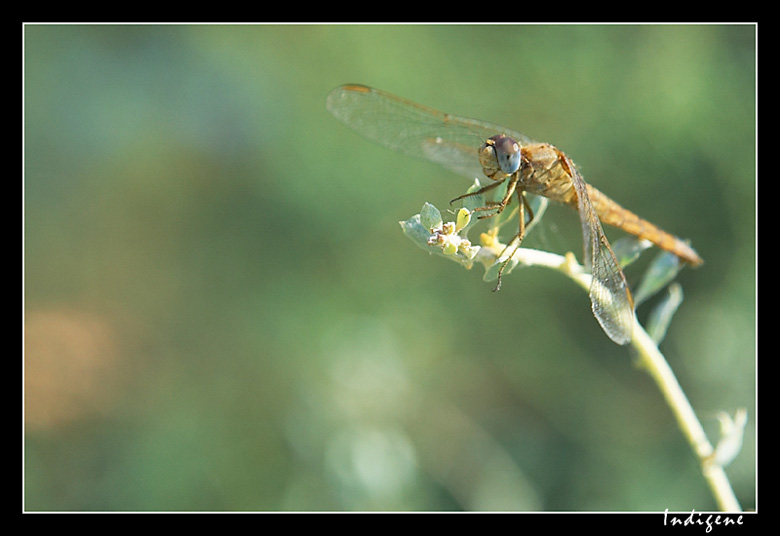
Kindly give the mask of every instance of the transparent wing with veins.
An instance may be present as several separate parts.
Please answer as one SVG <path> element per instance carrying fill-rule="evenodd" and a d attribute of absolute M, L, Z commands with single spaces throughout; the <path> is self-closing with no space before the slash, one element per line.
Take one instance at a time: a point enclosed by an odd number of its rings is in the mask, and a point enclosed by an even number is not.
<path fill-rule="evenodd" d="M 535 143 L 522 134 L 491 123 L 460 117 L 420 105 L 379 90 L 360 85 L 346 85 L 336 89 L 327 96 L 327 108 L 337 119 L 356 131 L 375 142 L 410 156 L 432 161 L 456 173 L 472 179 L 484 176 L 478 157 L 479 148 L 485 140 L 497 134 L 504 134 L 523 144 Z"/>
<path fill-rule="evenodd" d="M 600 221 L 587 193 L 586 184 L 570 159 L 564 156 L 563 163 L 571 177 L 578 199 L 578 211 L 581 221 L 584 245 L 585 266 L 591 268 L 592 277 L 589 292 L 593 314 L 609 337 L 618 344 L 626 344 L 631 340 L 634 320 L 633 303 L 625 277 L 603 231 Z"/>

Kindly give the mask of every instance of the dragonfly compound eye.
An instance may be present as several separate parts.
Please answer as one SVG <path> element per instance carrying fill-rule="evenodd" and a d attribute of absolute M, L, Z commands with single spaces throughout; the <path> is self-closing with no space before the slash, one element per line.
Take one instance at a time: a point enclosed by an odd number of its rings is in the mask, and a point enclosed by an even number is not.
<path fill-rule="evenodd" d="M 507 174 L 511 174 L 518 170 L 521 162 L 521 149 L 518 143 L 510 137 L 501 135 L 493 137 L 496 156 L 499 167 L 501 171 Z"/>

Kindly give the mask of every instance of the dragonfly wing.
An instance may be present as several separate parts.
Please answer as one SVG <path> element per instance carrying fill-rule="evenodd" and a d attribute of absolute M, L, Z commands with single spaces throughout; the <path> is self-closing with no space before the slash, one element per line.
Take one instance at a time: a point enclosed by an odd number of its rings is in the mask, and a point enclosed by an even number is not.
<path fill-rule="evenodd" d="M 379 90 L 360 85 L 346 85 L 335 89 L 327 97 L 327 108 L 337 119 L 365 137 L 381 145 L 410 156 L 434 162 L 461 175 L 471 178 L 483 176 L 478 154 L 479 148 L 486 139 L 497 134 L 506 134 L 522 144 L 534 143 L 522 134 L 494 124 L 444 113 Z"/>
<path fill-rule="evenodd" d="M 571 160 L 561 153 L 563 162 L 571 175 L 578 200 L 578 211 L 580 216 L 584 241 L 585 265 L 590 266 L 592 277 L 589 294 L 594 315 L 607 335 L 615 342 L 622 345 L 628 343 L 632 337 L 634 321 L 633 301 L 624 275 L 603 231 L 600 221 L 587 193 L 587 186 Z"/>

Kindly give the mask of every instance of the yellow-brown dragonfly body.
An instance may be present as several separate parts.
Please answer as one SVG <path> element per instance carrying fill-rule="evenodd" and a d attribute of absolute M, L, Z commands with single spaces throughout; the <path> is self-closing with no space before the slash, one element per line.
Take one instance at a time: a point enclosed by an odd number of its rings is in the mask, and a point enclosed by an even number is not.
<path fill-rule="evenodd" d="M 458 199 L 486 191 L 506 182 L 506 191 L 501 200 L 480 208 L 489 217 L 502 211 L 517 192 L 520 214 L 520 230 L 511 244 L 520 245 L 527 222 L 523 211 L 528 205 L 524 197 L 525 193 L 540 195 L 578 210 L 582 226 L 586 260 L 592 271 L 590 294 L 594 315 L 610 338 L 621 345 L 630 341 L 634 321 L 633 304 L 626 280 L 602 230 L 601 221 L 648 240 L 696 267 L 704 261 L 686 243 L 627 210 L 585 182 L 569 157 L 550 144 L 536 142 L 517 132 L 494 124 L 444 113 L 375 89 L 360 85 L 344 85 L 332 91 L 327 98 L 327 109 L 343 123 L 376 142 L 409 155 L 430 160 L 467 177 L 474 178 L 484 174 L 493 181 L 478 191 L 462 196 Z"/>
<path fill-rule="evenodd" d="M 578 210 L 578 197 L 574 185 L 577 171 L 571 169 L 571 161 L 560 151 L 550 144 L 540 143 L 521 147 L 522 159 L 528 163 L 519 183 L 523 190 L 569 206 L 574 209 Z M 655 225 L 624 208 L 591 185 L 586 183 L 587 193 L 594 210 L 601 222 L 621 229 L 628 233 L 651 242 L 660 248 L 672 253 L 693 266 L 699 266 L 704 262 L 689 245 L 680 239 L 664 231 Z"/>

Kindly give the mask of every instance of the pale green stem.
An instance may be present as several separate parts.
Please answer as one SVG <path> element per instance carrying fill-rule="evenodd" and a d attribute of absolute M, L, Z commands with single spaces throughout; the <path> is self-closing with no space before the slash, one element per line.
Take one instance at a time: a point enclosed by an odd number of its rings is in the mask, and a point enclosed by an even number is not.
<path fill-rule="evenodd" d="M 638 354 L 638 363 L 655 381 L 672 411 L 684 435 L 690 444 L 700 463 L 702 471 L 721 510 L 735 512 L 742 510 L 723 468 L 714 458 L 714 450 L 673 372 L 653 340 L 635 318 L 631 344 Z M 519 248 L 512 257 L 521 264 L 528 266 L 543 266 L 555 269 L 567 275 L 588 292 L 590 286 L 591 277 L 576 261 L 573 255 L 562 256 L 546 252 L 523 248 Z M 493 243 L 482 243 L 496 259 L 503 251 L 504 245 L 497 242 Z"/>
<path fill-rule="evenodd" d="M 677 420 L 680 427 L 699 460 L 703 473 L 721 510 L 735 512 L 742 510 L 723 468 L 713 457 L 714 450 L 692 408 L 668 363 L 651 338 L 639 323 L 635 321 L 632 345 L 639 355 L 639 365 L 651 375 L 660 389 Z"/>

